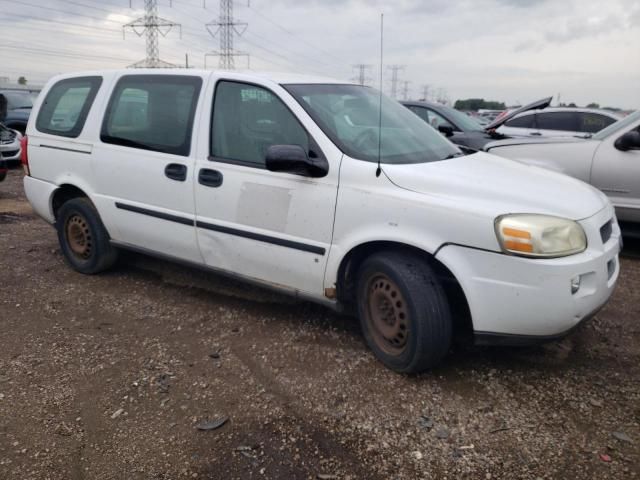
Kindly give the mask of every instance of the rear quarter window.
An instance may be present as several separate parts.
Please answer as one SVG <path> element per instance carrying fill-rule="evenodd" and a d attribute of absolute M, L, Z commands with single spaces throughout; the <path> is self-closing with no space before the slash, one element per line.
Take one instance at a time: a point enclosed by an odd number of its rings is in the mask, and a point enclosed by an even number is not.
<path fill-rule="evenodd" d="M 573 132 L 578 131 L 578 114 L 575 112 L 549 112 L 545 113 L 541 113 L 537 114 L 537 125 L 539 129 L 548 130 L 565 131 L 569 131 Z"/>
<path fill-rule="evenodd" d="M 531 114 L 527 114 L 522 116 L 516 117 L 506 122 L 505 125 L 506 127 L 523 128 L 535 128 L 535 115 Z"/>
<path fill-rule="evenodd" d="M 101 140 L 106 143 L 184 156 L 189 156 L 194 116 L 202 83 L 201 77 L 170 75 L 126 75 L 121 78 L 116 85 L 109 102 L 101 130 Z"/>
<path fill-rule="evenodd" d="M 584 112 L 579 115 L 579 131 L 589 133 L 596 133 L 610 125 L 616 121 L 616 120 L 610 117 L 596 113 Z"/>
<path fill-rule="evenodd" d="M 47 94 L 40 108 L 36 121 L 36 129 L 41 132 L 66 137 L 74 138 L 79 136 L 84 126 L 87 117 L 102 81 L 102 77 L 79 77 L 62 80 L 53 85 Z"/>

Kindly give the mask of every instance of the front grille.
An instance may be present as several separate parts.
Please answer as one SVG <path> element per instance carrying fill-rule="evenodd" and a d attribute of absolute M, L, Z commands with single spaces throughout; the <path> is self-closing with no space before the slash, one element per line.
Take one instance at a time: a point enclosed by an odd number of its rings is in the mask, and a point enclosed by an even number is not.
<path fill-rule="evenodd" d="M 614 221 L 610 220 L 608 222 L 603 225 L 600 229 L 600 233 L 603 244 L 606 244 L 611 237 L 612 233 L 613 226 L 613 222 Z"/>
<path fill-rule="evenodd" d="M 0 152 L 0 157 L 4 157 L 7 158 L 16 156 L 19 152 L 19 150 L 12 150 L 10 151 L 6 151 Z"/>

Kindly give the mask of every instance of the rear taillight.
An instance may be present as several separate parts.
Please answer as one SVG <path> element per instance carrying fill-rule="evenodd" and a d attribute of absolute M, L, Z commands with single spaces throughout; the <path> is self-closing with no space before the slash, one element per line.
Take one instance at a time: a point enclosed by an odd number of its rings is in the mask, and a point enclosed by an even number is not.
<path fill-rule="evenodd" d="M 21 146 L 21 162 L 26 175 L 30 177 L 30 173 L 28 157 L 28 138 L 26 135 L 21 138 L 20 142 Z"/>

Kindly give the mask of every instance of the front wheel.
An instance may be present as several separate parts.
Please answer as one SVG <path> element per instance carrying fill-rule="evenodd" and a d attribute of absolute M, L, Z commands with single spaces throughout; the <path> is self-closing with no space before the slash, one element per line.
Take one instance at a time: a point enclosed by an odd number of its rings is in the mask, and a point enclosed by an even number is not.
<path fill-rule="evenodd" d="M 360 321 L 365 340 L 374 353 L 387 367 L 398 372 L 409 373 L 417 373 L 430 368 L 439 363 L 449 350 L 452 334 L 452 324 L 450 308 L 444 291 L 437 277 L 428 263 L 417 255 L 406 253 L 389 251 L 375 254 L 364 261 L 359 270 L 357 293 L 358 308 Z"/>
<path fill-rule="evenodd" d="M 64 203 L 58 213 L 56 224 L 59 241 L 63 255 L 67 263 L 78 272 L 86 274 L 94 274 L 110 268 L 115 262 L 117 258 L 117 250 L 110 243 L 110 239 L 97 211 L 89 199 L 83 197 L 72 199 Z"/>

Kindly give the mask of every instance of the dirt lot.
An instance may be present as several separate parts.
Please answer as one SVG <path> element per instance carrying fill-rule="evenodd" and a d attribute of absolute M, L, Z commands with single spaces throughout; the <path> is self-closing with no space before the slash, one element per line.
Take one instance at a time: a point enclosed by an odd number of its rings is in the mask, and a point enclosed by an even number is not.
<path fill-rule="evenodd" d="M 455 347 L 440 369 L 416 377 L 388 372 L 365 347 L 355 322 L 316 306 L 257 290 L 212 275 L 129 253 L 112 272 L 88 278 L 65 267 L 53 228 L 34 216 L 23 196 L 19 171 L 14 170 L 0 188 L 0 479 L 164 479 L 187 478 L 236 479 L 427 479 L 549 478 L 553 479 L 640 478 L 640 289 L 640 259 L 623 258 L 621 280 L 612 302 L 592 321 L 562 343 L 526 349 Z M 216 430 L 199 431 L 198 424 L 228 416 L 227 424 Z"/>

